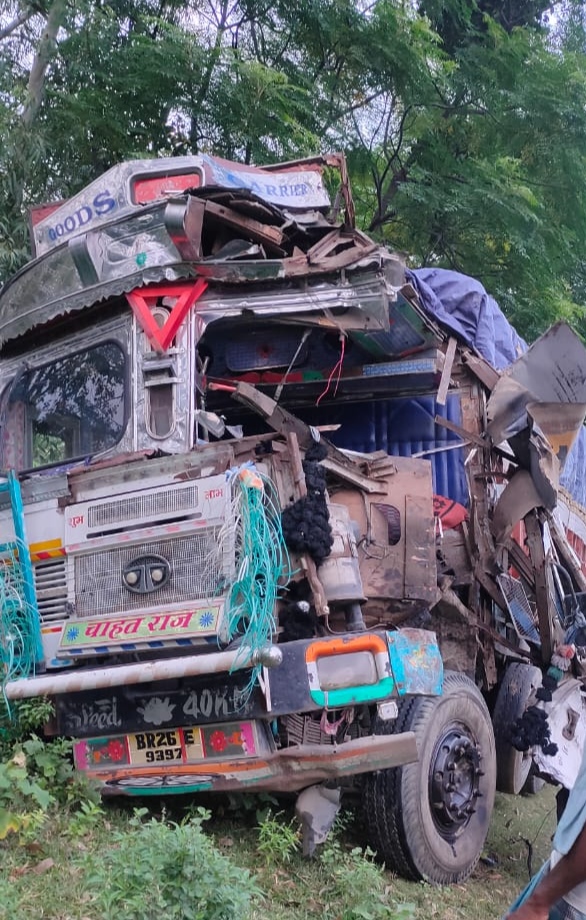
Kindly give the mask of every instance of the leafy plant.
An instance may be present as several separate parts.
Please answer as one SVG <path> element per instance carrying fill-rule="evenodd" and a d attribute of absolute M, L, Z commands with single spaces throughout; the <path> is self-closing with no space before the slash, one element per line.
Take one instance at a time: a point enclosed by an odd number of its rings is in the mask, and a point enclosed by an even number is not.
<path fill-rule="evenodd" d="M 93 892 L 93 907 L 103 920 L 118 920 L 122 908 L 125 920 L 140 920 L 162 916 L 169 920 L 238 920 L 249 915 L 252 897 L 261 893 L 249 871 L 236 867 L 228 857 L 221 853 L 202 829 L 202 823 L 209 815 L 202 809 L 198 815 L 181 824 L 163 822 L 152 819 L 145 824 L 141 820 L 145 813 L 138 813 L 130 820 L 128 830 L 113 832 L 109 849 L 84 855 L 79 863 L 89 891 Z"/>
<path fill-rule="evenodd" d="M 11 754 L 15 742 L 20 742 L 31 735 L 39 731 L 54 714 L 53 703 L 45 698 L 33 698 L 18 701 L 12 705 L 10 712 L 0 704 L 0 757 L 7 759 Z"/>
<path fill-rule="evenodd" d="M 10 832 L 16 832 L 25 827 L 31 820 L 35 812 L 35 806 L 43 811 L 48 809 L 54 799 L 50 792 L 35 780 L 31 776 L 27 767 L 27 759 L 24 751 L 19 751 L 7 762 L 0 764 L 0 840 L 4 839 Z"/>
<path fill-rule="evenodd" d="M 299 828 L 294 819 L 288 822 L 279 819 L 284 813 L 280 812 L 275 815 L 269 810 L 264 818 L 258 825 L 259 835 L 258 851 L 262 854 L 267 865 L 273 863 L 289 863 L 294 853 L 298 852 L 300 841 L 300 833 Z"/>
<path fill-rule="evenodd" d="M 53 704 L 45 699 L 21 700 L 0 719 L 0 821 L 0 839 L 4 839 L 10 832 L 17 832 L 24 837 L 30 837 L 44 820 L 47 812 L 57 805 L 76 806 L 81 802 L 87 809 L 86 817 L 99 800 L 98 791 L 82 776 L 75 773 L 71 757 L 72 745 L 70 741 L 60 738 L 45 740 L 36 733 L 53 715 Z"/>
<path fill-rule="evenodd" d="M 339 841 L 333 837 L 324 847 L 319 857 L 320 862 L 324 869 L 323 876 L 326 884 L 321 894 L 327 903 L 324 917 L 334 917 L 338 920 L 411 920 L 415 915 L 415 905 L 408 903 L 389 902 L 384 869 L 373 861 L 373 852 L 367 848 L 363 850 L 358 847 L 346 851 Z"/>
<path fill-rule="evenodd" d="M 73 837 L 87 837 L 90 832 L 99 824 L 103 821 L 105 812 L 98 802 L 89 800 L 81 802 L 78 810 L 70 819 L 67 826 L 67 833 Z"/>

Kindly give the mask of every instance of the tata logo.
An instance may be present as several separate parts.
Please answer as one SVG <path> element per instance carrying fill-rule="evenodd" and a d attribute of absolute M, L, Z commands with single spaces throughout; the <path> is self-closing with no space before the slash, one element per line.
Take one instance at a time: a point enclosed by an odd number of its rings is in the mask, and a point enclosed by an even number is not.
<path fill-rule="evenodd" d="M 136 558 L 126 565 L 122 573 L 122 580 L 125 587 L 134 594 L 149 594 L 159 590 L 168 583 L 171 575 L 171 567 L 169 563 L 164 557 L 153 554 L 148 554 Z"/>
<path fill-rule="evenodd" d="M 90 204 L 82 205 L 74 212 L 63 218 L 60 222 L 48 227 L 48 236 L 52 243 L 82 228 L 93 221 L 96 216 L 103 216 L 116 208 L 116 202 L 108 189 L 96 195 Z"/>

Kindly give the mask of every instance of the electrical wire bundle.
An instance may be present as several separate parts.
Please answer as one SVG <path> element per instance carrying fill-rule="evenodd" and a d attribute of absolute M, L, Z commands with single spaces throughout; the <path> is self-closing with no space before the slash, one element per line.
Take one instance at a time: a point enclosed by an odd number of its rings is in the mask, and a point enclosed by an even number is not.
<path fill-rule="evenodd" d="M 10 714 L 10 708 L 4 692 L 7 681 L 28 677 L 35 669 L 35 654 L 37 631 L 37 614 L 25 600 L 23 571 L 19 559 L 18 540 L 11 549 L 4 549 L 0 563 L 0 686 L 6 712 Z M 21 552 L 27 552 L 24 547 Z"/>
<path fill-rule="evenodd" d="M 231 640 L 239 639 L 240 646 L 257 653 L 269 644 L 276 629 L 275 608 L 280 579 L 284 576 L 289 577 L 290 569 L 289 559 L 280 524 L 280 510 L 271 496 L 271 483 L 251 465 L 235 470 L 231 477 L 232 488 L 233 520 L 236 530 L 236 573 L 228 599 L 228 632 Z M 244 697 L 251 691 L 260 673 L 261 665 L 253 666 L 250 682 Z"/>

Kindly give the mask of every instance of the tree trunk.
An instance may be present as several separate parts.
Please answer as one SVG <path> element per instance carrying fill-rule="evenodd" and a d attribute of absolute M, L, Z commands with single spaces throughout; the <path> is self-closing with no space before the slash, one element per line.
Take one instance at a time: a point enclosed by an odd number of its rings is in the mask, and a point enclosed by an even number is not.
<path fill-rule="evenodd" d="M 27 88 L 28 96 L 22 117 L 25 127 L 30 127 L 39 110 L 43 96 L 46 72 L 55 50 L 56 37 L 65 17 L 67 5 L 66 0 L 54 0 L 47 18 L 46 26 L 41 37 L 31 69 Z"/>

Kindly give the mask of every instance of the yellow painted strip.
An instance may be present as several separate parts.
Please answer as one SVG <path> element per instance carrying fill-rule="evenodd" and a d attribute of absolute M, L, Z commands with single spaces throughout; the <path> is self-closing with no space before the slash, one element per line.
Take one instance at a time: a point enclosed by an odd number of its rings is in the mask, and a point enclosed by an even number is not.
<path fill-rule="evenodd" d="M 32 543 L 28 546 L 31 554 L 49 550 L 58 549 L 62 548 L 62 540 L 59 538 L 55 539 L 36 543 Z"/>

